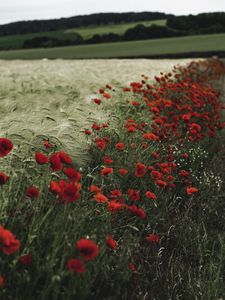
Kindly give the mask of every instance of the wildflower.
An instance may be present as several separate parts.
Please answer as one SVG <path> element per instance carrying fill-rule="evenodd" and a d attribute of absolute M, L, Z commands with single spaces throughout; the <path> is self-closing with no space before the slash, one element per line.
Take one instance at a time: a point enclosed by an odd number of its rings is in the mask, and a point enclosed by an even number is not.
<path fill-rule="evenodd" d="M 155 170 L 152 170 L 151 173 L 150 173 L 153 178 L 157 179 L 161 179 L 163 176 L 164 175 L 160 172 Z"/>
<path fill-rule="evenodd" d="M 113 200 L 109 202 L 108 201 L 107 210 L 112 213 L 116 213 L 122 210 L 122 208 L 123 210 L 125 206 L 121 203 L 116 201 L 117 200 Z"/>
<path fill-rule="evenodd" d="M 143 208 L 139 208 L 135 205 L 133 205 L 129 207 L 129 210 L 135 215 L 141 218 L 141 219 L 145 219 L 146 218 L 146 214 Z"/>
<path fill-rule="evenodd" d="M 3 276 L 1 274 L 0 276 L 0 287 L 1 289 L 4 285 L 4 281 L 5 281 Z"/>
<path fill-rule="evenodd" d="M 16 239 L 15 238 L 14 236 L 9 230 L 5 229 L 1 226 L 0 227 L 0 249 L 4 254 L 9 255 L 15 253 L 20 247 L 20 241 Z"/>
<path fill-rule="evenodd" d="M 128 189 L 128 195 L 129 199 L 133 201 L 137 201 L 140 200 L 140 192 L 137 190 L 132 189 Z"/>
<path fill-rule="evenodd" d="M 113 250 L 115 250 L 117 247 L 118 246 L 116 241 L 115 241 L 111 235 L 108 235 L 106 239 L 106 244 Z"/>
<path fill-rule="evenodd" d="M 91 240 L 87 239 L 80 239 L 77 243 L 77 248 L 80 256 L 81 256 L 86 260 L 92 260 L 96 257 L 97 257 L 99 253 L 99 249 L 97 245 Z"/>
<path fill-rule="evenodd" d="M 37 187 L 33 186 L 32 186 L 28 188 L 27 188 L 26 192 L 26 196 L 30 198 L 37 198 L 39 195 L 39 191 Z"/>
<path fill-rule="evenodd" d="M 87 135 L 91 135 L 92 132 L 90 132 L 92 131 L 87 129 L 83 132 Z"/>
<path fill-rule="evenodd" d="M 117 150 L 124 150 L 125 148 L 125 144 L 120 142 L 121 143 L 117 143 L 115 146 Z"/>
<path fill-rule="evenodd" d="M 101 100 L 97 98 L 96 98 L 92 100 L 95 102 L 93 103 L 97 103 L 95 104 L 99 105 L 101 104 Z"/>
<path fill-rule="evenodd" d="M 101 175 L 104 176 L 111 174 L 113 172 L 113 168 L 103 168 L 101 171 Z"/>
<path fill-rule="evenodd" d="M 147 134 L 146 132 L 144 135 L 143 133 L 143 138 L 146 139 L 156 141 L 160 140 L 159 139 L 159 137 L 153 133 L 149 133 Z"/>
<path fill-rule="evenodd" d="M 60 151 L 59 150 L 58 155 L 62 163 L 69 164 L 71 164 L 73 162 L 71 157 L 66 153 L 62 151 Z"/>
<path fill-rule="evenodd" d="M 94 185 L 91 185 L 90 187 L 90 191 L 94 193 L 96 193 L 101 192 L 101 188 L 98 187 Z"/>
<path fill-rule="evenodd" d="M 167 184 L 165 181 L 159 179 L 154 182 L 159 186 L 163 188 L 165 188 Z"/>
<path fill-rule="evenodd" d="M 74 181 L 80 181 L 81 179 L 81 175 L 76 169 L 71 167 L 72 168 L 63 168 L 63 173 L 69 178 Z"/>
<path fill-rule="evenodd" d="M 153 192 L 149 191 L 146 192 L 146 197 L 150 199 L 155 200 L 157 197 L 156 196 Z"/>
<path fill-rule="evenodd" d="M 135 264 L 133 263 L 128 263 L 128 267 L 132 272 L 136 272 L 137 269 Z"/>
<path fill-rule="evenodd" d="M 151 243 L 156 244 L 160 242 L 160 239 L 159 235 L 155 234 L 150 234 L 146 237 L 146 241 L 147 241 Z"/>
<path fill-rule="evenodd" d="M 67 203 L 69 203 L 77 201 L 80 197 L 80 189 L 81 185 L 79 183 L 75 182 L 71 183 L 66 183 L 66 185 L 62 190 L 60 193 L 60 195 L 61 199 Z"/>
<path fill-rule="evenodd" d="M 79 259 L 70 259 L 67 263 L 67 268 L 68 270 L 73 272 L 76 273 L 80 274 L 85 272 L 85 267 L 83 261 Z"/>
<path fill-rule="evenodd" d="M 0 186 L 3 185 L 8 181 L 10 177 L 5 174 L 6 173 L 0 172 Z"/>
<path fill-rule="evenodd" d="M 104 156 L 103 160 L 105 164 L 110 165 L 114 162 L 113 161 L 109 156 Z"/>
<path fill-rule="evenodd" d="M 186 190 L 187 194 L 190 195 L 191 195 L 198 192 L 199 190 L 197 188 L 193 187 L 187 187 Z"/>
<path fill-rule="evenodd" d="M 13 147 L 13 143 L 11 142 L 12 141 L 6 138 L 0 138 L 0 157 L 2 157 L 6 156 L 12 151 Z"/>
<path fill-rule="evenodd" d="M 94 198 L 96 202 L 100 202 L 103 203 L 108 202 L 108 198 L 101 193 L 99 191 L 98 193 L 94 195 Z"/>
<path fill-rule="evenodd" d="M 28 255 L 24 255 L 19 258 L 20 263 L 24 265 L 31 265 L 32 263 L 32 259 L 33 261 L 32 255 L 26 254 Z"/>
<path fill-rule="evenodd" d="M 61 160 L 58 154 L 59 153 L 52 153 L 50 157 L 50 161 L 51 167 L 54 172 L 60 171 L 61 170 L 63 166 L 61 162 Z"/>
<path fill-rule="evenodd" d="M 119 169 L 119 174 L 122 175 L 126 175 L 128 172 L 128 170 L 123 168 Z"/>
<path fill-rule="evenodd" d="M 46 149 L 50 149 L 51 147 L 51 145 L 48 140 L 45 140 L 44 143 L 43 143 Z"/>
<path fill-rule="evenodd" d="M 135 172 L 135 176 L 138 177 L 143 177 L 146 173 L 146 167 L 145 165 L 141 163 L 137 163 L 136 165 Z"/>
<path fill-rule="evenodd" d="M 35 155 L 35 159 L 37 163 L 41 165 L 43 164 L 47 164 L 49 161 L 48 157 L 44 154 L 40 152 L 36 152 Z"/>

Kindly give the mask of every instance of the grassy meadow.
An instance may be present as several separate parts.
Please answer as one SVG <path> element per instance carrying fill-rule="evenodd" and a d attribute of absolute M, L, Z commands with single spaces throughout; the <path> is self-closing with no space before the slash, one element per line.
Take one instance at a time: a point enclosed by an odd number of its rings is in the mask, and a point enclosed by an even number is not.
<path fill-rule="evenodd" d="M 47 60 L 14 61 L 0 60 L 0 228 L 0 299 L 11 300 L 75 300 L 118 300 L 130 300 L 200 299 L 205 300 L 224 299 L 225 261 L 225 198 L 224 171 L 225 149 L 224 95 L 225 65 L 217 59 L 195 62 L 188 60 Z"/>
<path fill-rule="evenodd" d="M 214 34 L 212 35 L 205 35 L 182 37 L 176 38 L 136 41 L 111 43 L 63 47 L 26 50 L 18 50 L 0 51 L 0 59 L 43 59 L 41 58 L 55 59 L 60 58 L 65 59 L 112 58 L 135 57 L 146 57 L 151 55 L 172 54 L 186 53 L 190 52 L 225 51 L 225 34 Z"/>
<path fill-rule="evenodd" d="M 56 38 L 61 39 L 73 39 L 77 35 L 74 33 L 79 33 L 84 39 L 88 39 L 92 37 L 92 36 L 96 34 L 100 34 L 115 33 L 120 35 L 124 34 L 127 29 L 134 27 L 138 24 L 142 24 L 146 26 L 151 26 L 152 24 L 161 25 L 165 25 L 167 20 L 155 20 L 153 21 L 148 21 L 119 24 L 115 24 L 100 26 L 90 26 L 78 28 L 73 28 L 71 29 L 54 31 L 34 33 L 14 35 L 4 36 L 0 36 L 0 48 L 12 48 L 14 49 L 22 47 L 25 40 L 44 36 Z"/>

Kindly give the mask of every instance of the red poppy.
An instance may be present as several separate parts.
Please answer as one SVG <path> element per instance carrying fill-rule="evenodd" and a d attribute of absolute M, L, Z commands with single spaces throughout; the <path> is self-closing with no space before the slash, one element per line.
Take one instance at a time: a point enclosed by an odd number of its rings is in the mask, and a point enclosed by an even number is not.
<path fill-rule="evenodd" d="M 146 192 L 146 197 L 150 199 L 155 200 L 157 197 L 156 196 L 153 192 L 149 191 Z"/>
<path fill-rule="evenodd" d="M 120 142 L 121 143 L 117 143 L 115 146 L 117 150 L 124 150 L 125 148 L 125 144 Z"/>
<path fill-rule="evenodd" d="M 128 170 L 123 168 L 121 169 L 119 169 L 119 174 L 122 175 L 126 175 L 128 172 Z"/>
<path fill-rule="evenodd" d="M 147 241 L 151 243 L 156 244 L 160 242 L 160 238 L 159 235 L 155 234 L 149 234 L 146 238 Z"/>
<path fill-rule="evenodd" d="M 144 135 L 143 133 L 143 138 L 146 139 L 156 141 L 160 140 L 159 139 L 159 137 L 153 133 L 149 133 L 147 134 L 146 132 Z"/>
<path fill-rule="evenodd" d="M 146 173 L 146 167 L 145 165 L 141 163 L 137 163 L 136 165 L 135 172 L 135 176 L 138 177 L 143 177 Z"/>
<path fill-rule="evenodd" d="M 66 153 L 62 151 L 60 151 L 59 150 L 58 155 L 62 163 L 69 164 L 71 164 L 73 162 L 71 157 Z"/>
<path fill-rule="evenodd" d="M 91 135 L 92 132 L 90 132 L 92 131 L 87 129 L 83 132 L 87 135 Z"/>
<path fill-rule="evenodd" d="M 136 272 L 137 269 L 135 264 L 133 263 L 128 263 L 128 267 L 132 272 Z"/>
<path fill-rule="evenodd" d="M 98 193 L 94 195 L 94 198 L 96 202 L 99 202 L 104 203 L 108 201 L 108 198 L 101 193 L 99 191 Z"/>
<path fill-rule="evenodd" d="M 106 244 L 113 250 L 115 250 L 116 249 L 118 245 L 116 241 L 115 241 L 111 235 L 108 235 L 106 239 Z"/>
<path fill-rule="evenodd" d="M 24 255 L 19 258 L 20 263 L 24 265 L 31 265 L 33 260 L 32 255 L 26 254 L 28 255 Z"/>
<path fill-rule="evenodd" d="M 156 179 L 160 179 L 164 176 L 163 175 L 161 172 L 154 170 L 151 171 L 151 176 Z"/>
<path fill-rule="evenodd" d="M 5 174 L 6 173 L 0 172 L 0 186 L 4 184 L 8 181 L 10 177 Z"/>
<path fill-rule="evenodd" d="M 113 200 L 109 202 L 108 201 L 107 210 L 111 213 L 116 213 L 124 209 L 125 206 L 121 203 L 116 201 L 117 200 Z"/>
<path fill-rule="evenodd" d="M 129 199 L 133 201 L 137 201 L 140 200 L 140 192 L 137 190 L 132 189 L 128 189 L 128 195 Z"/>
<path fill-rule="evenodd" d="M 27 188 L 26 192 L 26 196 L 30 198 L 37 198 L 39 195 L 39 191 L 37 187 L 33 186 L 32 186 L 28 188 Z"/>
<path fill-rule="evenodd" d="M 13 143 L 11 142 L 12 141 L 6 138 L 0 138 L 0 157 L 2 157 L 6 156 L 12 151 L 13 147 Z"/>
<path fill-rule="evenodd" d="M 4 278 L 1 274 L 0 276 L 0 287 L 1 289 L 4 285 Z"/>
<path fill-rule="evenodd" d="M 113 172 L 113 168 L 103 168 L 101 171 L 101 175 L 104 176 L 111 174 Z"/>
<path fill-rule="evenodd" d="M 86 239 L 80 239 L 77 243 L 77 248 L 80 256 L 81 256 L 86 260 L 92 260 L 96 257 L 97 257 L 99 253 L 99 249 L 97 245 L 92 240 Z"/>
<path fill-rule="evenodd" d="M 199 190 L 197 188 L 193 187 L 187 187 L 186 190 L 187 194 L 190 195 L 191 195 L 198 192 Z"/>
<path fill-rule="evenodd" d="M 54 172 L 60 171 L 61 170 L 63 166 L 61 162 L 61 160 L 58 153 L 52 153 L 50 157 L 50 161 L 51 167 Z"/>
<path fill-rule="evenodd" d="M 91 185 L 90 187 L 90 191 L 94 193 L 96 193 L 101 192 L 101 188 L 98 187 L 94 185 Z"/>
<path fill-rule="evenodd" d="M 69 178 L 74 181 L 80 181 L 81 179 L 81 175 L 76 169 L 71 167 L 72 168 L 65 168 L 63 169 L 63 173 Z"/>
<path fill-rule="evenodd" d="M 9 230 L 5 229 L 1 226 L 0 227 L 0 249 L 4 254 L 8 255 L 12 254 L 17 251 L 20 247 L 20 241 L 16 239 L 15 238 L 14 236 Z"/>
<path fill-rule="evenodd" d="M 146 218 L 146 214 L 143 208 L 140 208 L 135 205 L 133 205 L 129 207 L 129 210 L 135 215 L 141 218 L 141 219 L 145 219 Z"/>
<path fill-rule="evenodd" d="M 164 188 L 168 185 L 167 184 L 165 181 L 159 179 L 155 181 L 156 184 L 161 187 Z"/>
<path fill-rule="evenodd" d="M 40 152 L 36 152 L 35 155 L 35 159 L 37 163 L 41 165 L 43 164 L 47 164 L 49 161 L 48 157 L 44 154 Z"/>
<path fill-rule="evenodd" d="M 113 162 L 113 160 L 108 156 L 104 156 L 103 160 L 106 165 L 111 165 Z"/>
<path fill-rule="evenodd" d="M 83 261 L 79 259 L 70 259 L 67 263 L 67 268 L 68 270 L 73 272 L 76 273 L 80 274 L 85 272 L 85 267 Z"/>
<path fill-rule="evenodd" d="M 66 183 L 66 185 L 62 190 L 60 194 L 61 199 L 65 202 L 68 203 L 74 202 L 78 200 L 80 197 L 80 187 L 81 187 L 79 183 L 75 182 L 71 183 Z"/>
<path fill-rule="evenodd" d="M 95 102 L 93 103 L 97 103 L 95 104 L 99 105 L 101 104 L 101 100 L 97 98 L 96 98 L 92 100 Z"/>
<path fill-rule="evenodd" d="M 46 149 L 50 149 L 51 147 L 51 145 L 48 140 L 45 140 L 44 143 L 43 143 Z"/>

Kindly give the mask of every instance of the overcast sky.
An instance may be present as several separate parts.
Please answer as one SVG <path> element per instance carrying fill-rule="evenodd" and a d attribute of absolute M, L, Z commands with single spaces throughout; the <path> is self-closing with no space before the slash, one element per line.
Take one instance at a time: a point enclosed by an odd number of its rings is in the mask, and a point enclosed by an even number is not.
<path fill-rule="evenodd" d="M 150 0 L 0 0 L 0 24 L 2 24 L 22 20 L 43 19 L 56 18 L 73 16 L 83 14 L 89 14 L 99 12 L 117 12 L 140 11 L 156 11 L 177 14 L 175 15 L 188 14 L 196 14 L 202 12 L 225 11 L 225 0 Z"/>

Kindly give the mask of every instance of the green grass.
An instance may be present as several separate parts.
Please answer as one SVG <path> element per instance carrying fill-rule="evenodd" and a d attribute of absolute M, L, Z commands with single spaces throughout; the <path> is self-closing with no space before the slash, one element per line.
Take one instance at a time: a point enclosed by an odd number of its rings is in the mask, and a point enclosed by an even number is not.
<path fill-rule="evenodd" d="M 40 59 L 44 58 L 55 59 L 59 58 L 66 59 L 94 58 L 137 57 L 145 57 L 150 55 L 169 54 L 174 54 L 187 52 L 208 51 L 225 51 L 225 34 L 216 34 L 212 35 L 203 35 L 164 39 L 123 42 L 88 45 L 77 46 L 61 47 L 42 49 L 22 50 L 0 51 L 0 59 Z"/>
<path fill-rule="evenodd" d="M 64 30 L 44 32 L 24 34 L 17 35 L 1 36 L 0 39 L 0 49 L 2 48 L 17 49 L 21 48 L 25 40 L 41 36 L 45 36 L 52 37 L 60 39 L 71 39 L 75 37 L 77 32 L 85 39 L 91 38 L 95 34 L 100 34 L 115 33 L 121 35 L 128 29 L 133 27 L 138 24 L 142 24 L 148 26 L 153 24 L 162 25 L 166 25 L 166 20 L 154 20 L 156 21 L 151 21 L 137 22 L 121 24 L 114 24 L 102 26 L 92 26 L 80 28 L 75 28 L 64 31 Z"/>
<path fill-rule="evenodd" d="M 139 24 L 142 24 L 146 26 L 150 26 L 153 24 L 159 25 L 163 26 L 166 25 L 166 21 L 164 18 L 163 20 L 145 21 L 136 22 L 120 24 L 114 24 L 102 26 L 91 26 L 83 28 L 77 29 L 77 28 L 66 30 L 65 33 L 69 33 L 76 32 L 80 34 L 84 39 L 87 39 L 91 37 L 95 34 L 102 34 L 113 33 L 121 35 L 125 33 L 125 31 L 129 29 L 130 28 L 134 27 Z"/>

